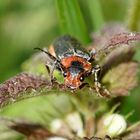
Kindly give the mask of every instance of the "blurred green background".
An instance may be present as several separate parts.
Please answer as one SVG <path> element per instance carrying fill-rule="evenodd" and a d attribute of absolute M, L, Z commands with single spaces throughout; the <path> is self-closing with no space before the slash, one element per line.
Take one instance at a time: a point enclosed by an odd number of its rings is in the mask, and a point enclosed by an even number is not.
<path fill-rule="evenodd" d="M 68 6 L 70 7 L 65 7 L 61 2 L 66 0 L 23 0 L 25 1 L 17 0 L 1 0 L 0 3 L 0 61 L 1 59 L 0 68 L 0 82 L 2 82 L 16 74 L 21 72 L 21 66 L 24 61 L 28 59 L 31 55 L 36 52 L 32 49 L 36 47 L 41 47 L 48 46 L 53 39 L 61 34 L 67 32 L 73 34 L 78 37 L 81 42 L 85 44 L 90 43 L 90 33 L 100 30 L 103 24 L 109 22 L 121 22 L 131 28 L 131 30 L 140 31 L 138 12 L 134 20 L 135 20 L 134 25 L 130 25 L 128 21 L 131 21 L 131 11 L 134 7 L 132 6 L 139 0 L 74 0 L 68 0 Z M 45 99 L 39 97 L 36 99 L 28 100 L 20 102 L 5 108 L 0 114 L 16 117 L 15 116 L 21 117 L 25 116 L 35 121 L 38 116 L 36 111 L 43 106 L 44 110 L 47 105 Z M 130 121 L 135 121 L 140 119 L 140 107 L 140 88 L 138 87 L 132 91 L 131 97 L 123 97 L 123 105 L 121 108 L 121 112 L 125 114 L 133 110 L 134 109 L 136 111 Z M 136 54 L 135 59 L 140 60 L 140 50 L 138 49 Z M 64 10 L 66 12 L 66 16 L 71 16 L 64 19 L 66 20 L 62 20 Z M 63 26 L 67 24 L 68 27 Z M 65 8 L 69 8 L 68 10 Z M 76 8 L 76 12 L 74 11 Z M 140 10 L 140 4 L 139 7 Z"/>

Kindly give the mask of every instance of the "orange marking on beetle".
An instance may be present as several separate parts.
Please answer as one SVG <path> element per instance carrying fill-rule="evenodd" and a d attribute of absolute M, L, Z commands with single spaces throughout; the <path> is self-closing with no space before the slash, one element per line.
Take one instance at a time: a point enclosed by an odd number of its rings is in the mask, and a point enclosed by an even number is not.
<path fill-rule="evenodd" d="M 55 58 L 56 56 L 53 45 L 52 44 L 49 48 L 49 50 L 50 54 L 54 56 Z"/>
<path fill-rule="evenodd" d="M 83 83 L 79 80 L 82 75 L 81 73 L 74 77 L 73 78 L 70 72 L 69 73 L 68 71 L 67 76 L 65 79 L 65 85 L 68 85 L 66 86 L 72 88 L 70 89 L 75 89 L 79 88 L 82 84 Z"/>
<path fill-rule="evenodd" d="M 82 58 L 78 56 L 71 56 L 69 57 L 64 58 L 61 60 L 61 64 L 66 68 L 69 68 L 70 67 L 72 62 L 75 61 L 77 61 L 81 63 L 82 64 L 85 71 L 90 71 L 92 68 L 92 66 L 90 62 L 89 62 L 84 58 Z"/>

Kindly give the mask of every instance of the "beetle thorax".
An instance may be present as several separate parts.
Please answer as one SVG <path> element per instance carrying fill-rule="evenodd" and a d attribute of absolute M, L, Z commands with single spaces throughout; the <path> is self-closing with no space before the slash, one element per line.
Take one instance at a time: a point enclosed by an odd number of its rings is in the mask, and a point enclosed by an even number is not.
<path fill-rule="evenodd" d="M 91 70 L 92 66 L 90 62 L 89 62 L 84 58 L 82 58 L 78 56 L 72 56 L 64 58 L 61 61 L 62 66 L 63 64 L 64 70 L 66 73 L 65 81 L 65 85 L 72 89 L 75 89 L 81 86 L 82 84 L 82 82 L 84 78 L 87 74 L 91 72 Z"/>

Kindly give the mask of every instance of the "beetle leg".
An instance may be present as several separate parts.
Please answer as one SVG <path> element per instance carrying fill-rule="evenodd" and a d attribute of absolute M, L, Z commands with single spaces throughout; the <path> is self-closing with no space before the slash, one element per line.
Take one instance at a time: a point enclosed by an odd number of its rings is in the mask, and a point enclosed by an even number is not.
<path fill-rule="evenodd" d="M 106 135 L 105 136 L 104 140 L 112 140 L 110 136 Z"/>
<path fill-rule="evenodd" d="M 56 67 L 57 61 L 55 61 L 51 67 L 51 69 L 46 63 L 46 67 L 50 80 L 52 86 L 56 80 L 53 74 L 54 71 Z"/>
<path fill-rule="evenodd" d="M 57 60 L 55 61 L 54 62 L 52 66 L 52 70 L 51 68 L 50 72 L 49 76 L 50 74 L 50 80 L 52 85 L 55 83 L 56 79 L 53 74 L 55 69 L 56 69 L 56 66 L 58 62 Z"/>
<path fill-rule="evenodd" d="M 52 86 L 54 79 L 53 74 L 53 70 L 50 70 L 50 67 L 47 65 L 45 65 L 49 76 L 49 79 Z"/>
<path fill-rule="evenodd" d="M 99 96 L 101 97 L 105 96 L 106 97 L 110 97 L 110 92 L 100 83 L 98 79 L 100 72 L 100 66 L 99 65 L 95 65 L 95 66 L 92 71 L 93 74 L 94 72 L 94 78 L 95 88 Z"/>
<path fill-rule="evenodd" d="M 95 59 L 95 57 L 97 53 L 95 48 L 93 48 L 90 52 L 90 60 L 91 60 Z"/>
<path fill-rule="evenodd" d="M 89 87 L 89 84 L 88 83 L 84 83 L 78 88 L 81 89 L 86 86 Z"/>
<path fill-rule="evenodd" d="M 48 65 L 47 64 L 45 65 L 48 73 L 50 76 L 50 69 Z"/>
<path fill-rule="evenodd" d="M 58 60 L 51 54 L 46 50 L 44 50 L 40 48 L 33 48 L 39 50 L 43 52 L 49 56 L 49 57 L 53 62 L 52 66 L 51 67 L 53 68 L 51 68 L 47 65 L 46 64 L 46 68 L 50 77 L 51 86 L 52 85 L 54 84 L 56 79 L 55 78 L 53 75 L 53 73 L 55 69 L 56 68 L 61 69 L 61 66 L 59 64 L 59 60 Z"/>

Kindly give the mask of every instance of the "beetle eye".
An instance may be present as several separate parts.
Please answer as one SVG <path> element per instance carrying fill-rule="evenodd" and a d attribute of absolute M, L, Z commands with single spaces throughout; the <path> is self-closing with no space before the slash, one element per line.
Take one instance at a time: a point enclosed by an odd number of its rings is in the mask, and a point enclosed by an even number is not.
<path fill-rule="evenodd" d="M 84 81 L 84 77 L 82 75 L 80 78 L 80 81 Z"/>
<path fill-rule="evenodd" d="M 67 75 L 66 71 L 65 73 L 64 71 L 63 76 L 66 77 Z"/>

